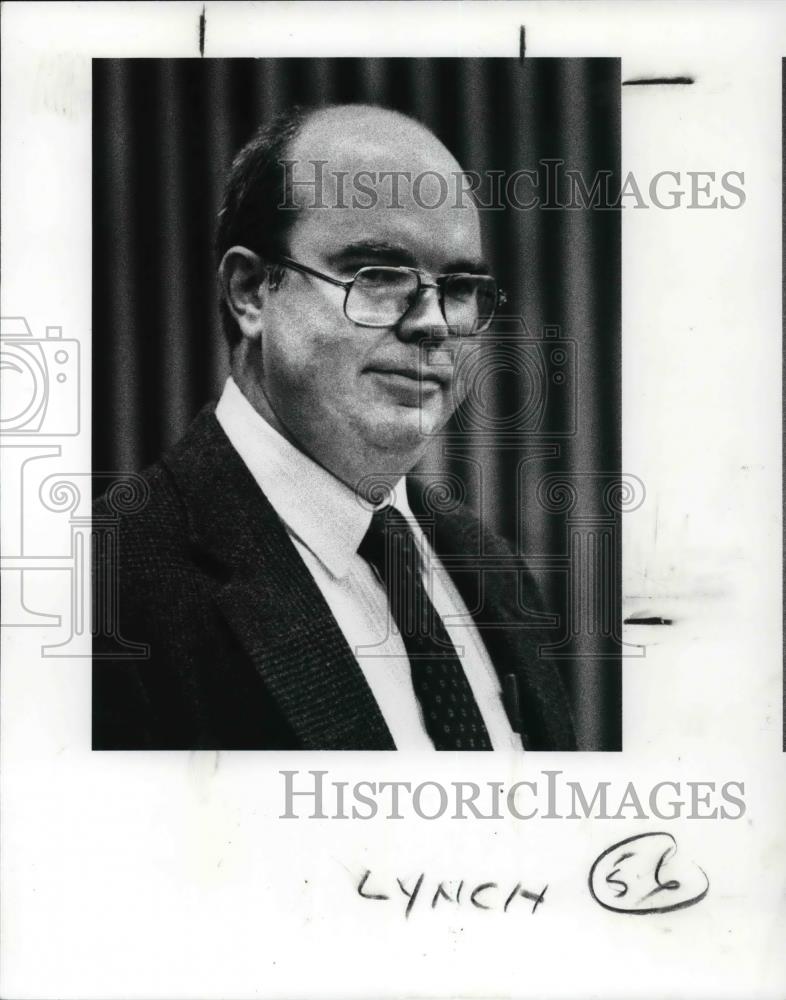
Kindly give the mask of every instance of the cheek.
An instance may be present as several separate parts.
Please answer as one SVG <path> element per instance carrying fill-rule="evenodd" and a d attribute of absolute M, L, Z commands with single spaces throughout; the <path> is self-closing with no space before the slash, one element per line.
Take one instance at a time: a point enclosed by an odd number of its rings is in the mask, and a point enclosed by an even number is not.
<path fill-rule="evenodd" d="M 468 389 L 468 384 L 466 378 L 461 374 L 454 381 L 447 393 L 448 397 L 446 401 L 450 408 L 454 409 L 462 403 L 466 397 Z"/>
<path fill-rule="evenodd" d="M 450 391 L 450 404 L 453 409 L 462 403 L 467 396 L 473 376 L 477 374 L 475 370 L 477 366 L 472 363 L 478 355 L 471 353 L 472 349 L 460 346 L 456 350 L 453 371 L 453 379 Z"/>
<path fill-rule="evenodd" d="M 349 336 L 339 320 L 332 324 L 325 317 L 293 312 L 283 321 L 271 326 L 262 342 L 262 373 L 269 390 L 277 396 L 308 397 L 312 405 L 357 392 L 357 376 L 362 366 L 364 355 L 363 346 L 353 332 Z"/>

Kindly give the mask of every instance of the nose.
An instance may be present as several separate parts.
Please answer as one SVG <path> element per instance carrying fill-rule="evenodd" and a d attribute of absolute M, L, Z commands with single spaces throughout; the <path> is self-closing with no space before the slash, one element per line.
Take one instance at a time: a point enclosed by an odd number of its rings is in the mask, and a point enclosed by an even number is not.
<path fill-rule="evenodd" d="M 401 320 L 396 328 L 397 337 L 405 341 L 419 341 L 427 337 L 444 339 L 450 333 L 440 302 L 440 291 L 437 284 L 422 282 L 418 296 L 408 311 Z"/>

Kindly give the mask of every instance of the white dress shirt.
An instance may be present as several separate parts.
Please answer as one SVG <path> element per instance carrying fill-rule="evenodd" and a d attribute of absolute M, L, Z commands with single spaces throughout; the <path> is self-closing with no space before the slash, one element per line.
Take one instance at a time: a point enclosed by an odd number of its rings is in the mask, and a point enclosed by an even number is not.
<path fill-rule="evenodd" d="M 433 750 L 411 682 L 410 666 L 404 644 L 391 619 L 386 592 L 373 570 L 357 551 L 371 521 L 371 511 L 360 502 L 352 490 L 285 439 L 250 404 L 230 376 L 216 409 L 216 419 L 280 518 L 296 548 L 311 573 L 366 678 L 397 747 L 403 750 Z M 416 537 L 426 571 L 423 575 L 424 586 L 456 649 L 486 725 L 494 749 L 521 749 L 521 740 L 512 730 L 503 707 L 498 677 L 474 623 L 451 578 L 439 562 L 410 509 L 403 477 L 396 487 L 392 503 L 405 516 Z"/>

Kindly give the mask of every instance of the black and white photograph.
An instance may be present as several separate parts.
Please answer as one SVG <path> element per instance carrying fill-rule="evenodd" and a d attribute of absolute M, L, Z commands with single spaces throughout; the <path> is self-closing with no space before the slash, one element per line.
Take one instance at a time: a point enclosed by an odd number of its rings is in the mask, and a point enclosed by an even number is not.
<path fill-rule="evenodd" d="M 783 818 L 786 808 L 783 505 L 784 4 L 714 0 L 267 2 L 9 2 L 1 21 L 0 562 L 0 996 L 22 1000 L 290 1000 L 294 998 L 584 1000 L 782 1000 L 786 988 Z"/>
<path fill-rule="evenodd" d="M 136 509 L 115 511 L 111 484 L 94 511 L 108 533 L 93 592 L 112 594 L 105 634 L 94 646 L 93 737 L 95 749 L 620 750 L 620 362 L 619 61 L 610 59 L 363 59 L 196 60 L 95 60 L 93 66 L 93 468 L 138 473 Z"/>

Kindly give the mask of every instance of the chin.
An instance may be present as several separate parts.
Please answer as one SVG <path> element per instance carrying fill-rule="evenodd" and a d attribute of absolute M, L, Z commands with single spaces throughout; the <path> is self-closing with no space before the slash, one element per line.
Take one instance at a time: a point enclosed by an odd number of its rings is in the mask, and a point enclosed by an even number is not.
<path fill-rule="evenodd" d="M 413 452 L 419 452 L 427 446 L 430 436 L 438 426 L 432 418 L 418 408 L 403 408 L 398 408 L 398 412 L 368 426 L 367 438 L 378 450 L 386 452 L 397 452 L 403 455 Z"/>

